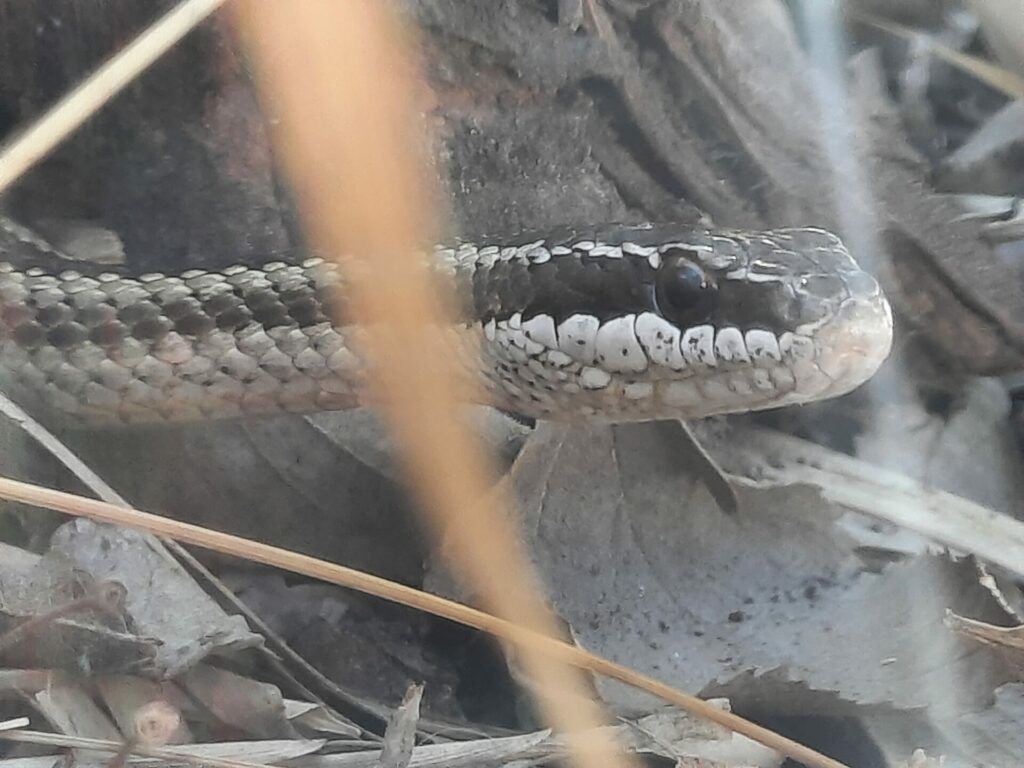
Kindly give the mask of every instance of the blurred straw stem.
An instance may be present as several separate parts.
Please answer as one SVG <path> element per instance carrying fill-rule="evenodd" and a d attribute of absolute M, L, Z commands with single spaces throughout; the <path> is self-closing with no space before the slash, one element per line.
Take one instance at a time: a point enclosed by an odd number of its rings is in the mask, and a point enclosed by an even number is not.
<path fill-rule="evenodd" d="M 421 92 L 415 76 L 416 39 L 385 4 L 369 0 L 305 0 L 300 4 L 247 0 L 234 6 L 239 29 L 253 61 L 267 108 L 274 118 L 276 148 L 299 202 L 312 244 L 322 256 L 343 255 L 338 264 L 346 273 L 346 302 L 366 330 L 362 338 L 371 376 L 370 387 L 379 391 L 382 410 L 394 433 L 408 477 L 438 533 L 444 536 L 452 564 L 495 614 L 545 635 L 558 637 L 557 625 L 542 600 L 519 534 L 499 496 L 489 493 L 495 473 L 482 444 L 463 426 L 457 395 L 473 385 L 461 379 L 446 348 L 449 303 L 423 262 L 436 238 L 440 189 L 429 173 L 421 118 L 412 108 Z M 565 735 L 576 763 L 582 766 L 628 765 L 632 762 L 596 729 L 604 717 L 586 689 L 580 672 L 527 646 L 519 649 L 547 720 Z"/>

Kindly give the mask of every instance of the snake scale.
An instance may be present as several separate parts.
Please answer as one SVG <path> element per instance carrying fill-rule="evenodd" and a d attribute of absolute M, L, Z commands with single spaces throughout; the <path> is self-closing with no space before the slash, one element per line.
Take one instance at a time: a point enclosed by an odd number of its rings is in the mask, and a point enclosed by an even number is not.
<path fill-rule="evenodd" d="M 639 421 L 660 418 L 692 418 L 809 402 L 845 393 L 869 379 L 889 353 L 892 339 L 892 314 L 877 282 L 857 265 L 837 236 L 813 227 L 759 232 L 636 226 L 602 228 L 437 249 L 428 257 L 435 270 L 453 280 L 459 301 L 459 318 L 449 335 L 460 363 L 481 377 L 494 405 L 528 417 L 557 420 Z M 344 282 L 332 263 L 313 258 L 296 265 L 281 262 L 170 274 L 137 275 L 67 259 L 27 228 L 5 218 L 0 223 L 0 374 L 36 391 L 49 406 L 84 424 L 162 422 L 348 408 L 368 400 L 357 324 L 345 315 Z"/>

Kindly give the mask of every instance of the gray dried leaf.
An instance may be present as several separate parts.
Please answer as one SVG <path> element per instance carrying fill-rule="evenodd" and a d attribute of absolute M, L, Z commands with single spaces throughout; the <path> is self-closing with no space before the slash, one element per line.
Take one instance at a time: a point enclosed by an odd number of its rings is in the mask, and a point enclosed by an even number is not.
<path fill-rule="evenodd" d="M 970 654 L 943 626 L 944 609 L 958 605 L 993 606 L 992 596 L 979 585 L 973 568 L 941 558 L 925 558 L 875 574 L 864 571 L 853 542 L 835 524 L 844 512 L 809 486 L 739 487 L 739 515 L 723 515 L 700 483 L 676 466 L 647 426 L 559 428 L 543 424 L 521 454 L 511 475 L 523 516 L 523 528 L 556 610 L 569 622 L 584 647 L 642 670 L 685 690 L 739 697 L 766 692 L 777 711 L 849 707 L 841 702 L 914 708 L 930 706 L 929 685 L 944 685 L 948 674 L 971 682 L 963 701 L 981 701 L 1006 673 L 985 654 Z M 649 707 L 649 700 L 605 682 L 601 691 L 619 710 Z"/>
<path fill-rule="evenodd" d="M 159 640 L 153 664 L 163 675 L 170 676 L 197 663 L 211 652 L 224 653 L 261 644 L 262 638 L 248 630 L 243 618 L 226 614 L 170 556 L 156 540 L 132 530 L 94 523 L 85 519 L 75 519 L 62 526 L 52 537 L 52 551 L 64 557 L 97 580 L 116 580 L 126 587 L 127 611 L 138 633 Z"/>

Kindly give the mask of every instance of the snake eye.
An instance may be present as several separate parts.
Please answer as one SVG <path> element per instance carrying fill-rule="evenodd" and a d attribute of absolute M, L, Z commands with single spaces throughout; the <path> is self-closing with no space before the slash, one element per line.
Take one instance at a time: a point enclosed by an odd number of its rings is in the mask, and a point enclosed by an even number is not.
<path fill-rule="evenodd" d="M 668 319 L 681 326 L 689 325 L 705 320 L 714 308 L 717 289 L 705 272 L 693 262 L 683 257 L 675 256 L 665 260 L 658 271 L 656 279 L 656 297 L 660 311 Z"/>

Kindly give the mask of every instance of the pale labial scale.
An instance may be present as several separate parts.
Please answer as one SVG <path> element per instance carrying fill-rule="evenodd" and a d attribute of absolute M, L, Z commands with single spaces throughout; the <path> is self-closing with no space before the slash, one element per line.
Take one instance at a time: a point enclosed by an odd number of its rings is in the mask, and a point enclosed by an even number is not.
<path fill-rule="evenodd" d="M 750 363 L 750 358 L 744 342 L 743 335 L 739 329 L 734 327 L 728 327 L 720 330 L 715 337 L 714 351 L 717 359 L 724 362 L 741 363 Z"/>
<path fill-rule="evenodd" d="M 648 366 L 648 361 L 634 331 L 635 315 L 630 314 L 610 320 L 601 325 L 597 332 L 595 345 L 596 360 L 601 367 L 610 372 L 643 372 Z"/>
<path fill-rule="evenodd" d="M 787 332 L 780 336 L 779 343 L 783 358 L 788 364 L 794 378 L 796 390 L 805 396 L 812 396 L 825 389 L 832 382 L 820 369 L 815 361 L 815 351 L 814 342 L 808 337 Z"/>
<path fill-rule="evenodd" d="M 600 324 L 595 316 L 577 314 L 569 317 L 558 326 L 558 334 L 559 350 L 584 365 L 590 365 L 594 360 L 596 336 Z"/>
<path fill-rule="evenodd" d="M 766 330 L 760 329 L 751 329 L 746 332 L 745 339 L 747 350 L 752 360 L 756 362 L 763 361 L 780 362 L 782 358 L 778 342 L 774 334 Z"/>
<path fill-rule="evenodd" d="M 599 244 L 590 250 L 589 256 L 593 257 L 616 258 L 622 258 L 623 254 L 621 248 L 606 244 Z"/>
<path fill-rule="evenodd" d="M 685 369 L 686 363 L 680 348 L 681 333 L 679 329 L 655 313 L 645 312 L 637 316 L 635 326 L 636 335 L 641 345 L 644 349 L 651 363 L 679 371 Z"/>
<path fill-rule="evenodd" d="M 545 314 L 539 314 L 521 323 L 522 330 L 529 340 L 545 347 L 550 350 L 558 350 L 558 340 L 555 326 L 552 316 Z"/>
<path fill-rule="evenodd" d="M 779 339 L 779 346 L 783 357 L 787 359 L 795 361 L 804 360 L 813 360 L 815 352 L 814 343 L 810 338 L 790 332 L 784 332 Z"/>
<path fill-rule="evenodd" d="M 658 252 L 656 247 L 648 246 L 642 246 L 632 242 L 626 242 L 621 245 L 621 250 L 628 255 L 646 258 Z"/>
<path fill-rule="evenodd" d="M 714 328 L 710 325 L 702 325 L 689 328 L 684 332 L 680 345 L 683 356 L 689 366 L 715 367 L 717 363 L 714 354 Z"/>
<path fill-rule="evenodd" d="M 543 247 L 538 247 L 531 250 L 527 255 L 527 259 L 533 264 L 542 264 L 547 262 L 551 259 L 551 254 L 549 250 Z"/>

